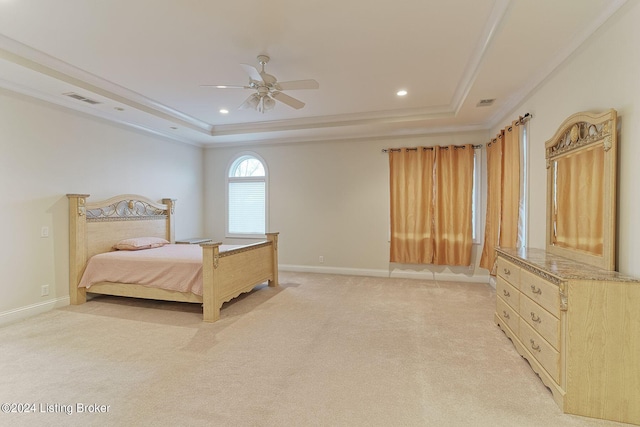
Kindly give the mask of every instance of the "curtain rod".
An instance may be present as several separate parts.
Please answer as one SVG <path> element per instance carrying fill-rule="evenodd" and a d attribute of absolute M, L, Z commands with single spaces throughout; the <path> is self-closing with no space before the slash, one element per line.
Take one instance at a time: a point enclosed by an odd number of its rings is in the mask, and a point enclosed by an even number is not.
<path fill-rule="evenodd" d="M 387 153 L 391 151 L 400 151 L 403 149 L 409 150 L 413 151 L 418 149 L 419 147 L 408 147 L 410 148 L 390 148 L 382 149 L 381 152 L 383 153 Z M 474 149 L 481 149 L 483 145 L 472 145 L 473 150 Z M 429 147 L 420 147 L 424 150 L 431 150 L 435 147 L 431 146 Z M 466 148 L 466 146 L 462 145 L 454 145 L 455 148 Z M 439 148 L 443 149 L 448 149 L 449 147 L 450 146 L 446 146 L 442 147 Z"/>
<path fill-rule="evenodd" d="M 525 113 L 522 117 L 518 122 L 517 124 L 524 123 L 534 117 L 529 113 Z M 387 149 L 382 149 L 381 152 L 383 153 L 387 153 L 390 151 L 400 151 L 403 149 L 401 148 L 389 148 Z M 473 149 L 480 149 L 484 146 L 482 145 L 472 145 Z M 418 147 L 411 147 L 405 149 L 409 150 L 417 150 Z M 421 147 L 424 149 L 433 149 L 433 147 Z M 457 145 L 453 147 L 461 148 L 465 146 L 457 146 Z M 445 149 L 449 147 L 441 147 Z"/>
<path fill-rule="evenodd" d="M 533 117 L 530 113 L 526 113 L 525 115 L 521 117 L 521 119 L 516 122 L 515 125 L 517 126 L 525 123 Z M 498 133 L 497 137 L 492 139 L 487 145 L 489 146 L 493 143 L 499 139 L 502 139 L 503 135 Z M 510 131 L 512 130 L 512 126 L 508 126 L 508 127 L 504 129 L 508 129 Z"/>

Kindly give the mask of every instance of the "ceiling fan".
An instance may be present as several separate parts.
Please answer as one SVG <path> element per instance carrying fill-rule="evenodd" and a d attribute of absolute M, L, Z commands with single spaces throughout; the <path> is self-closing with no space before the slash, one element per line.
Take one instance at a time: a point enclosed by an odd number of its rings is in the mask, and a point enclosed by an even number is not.
<path fill-rule="evenodd" d="M 257 59 L 261 67 L 260 71 L 256 68 L 247 64 L 240 64 L 249 76 L 249 85 L 200 85 L 203 87 L 212 87 L 220 89 L 231 89 L 238 88 L 255 90 L 255 93 L 251 95 L 240 105 L 239 109 L 255 109 L 260 112 L 264 113 L 274 108 L 277 100 L 295 109 L 300 109 L 304 107 L 305 103 L 281 92 L 285 90 L 318 89 L 319 85 L 317 81 L 312 79 L 282 82 L 278 82 L 276 77 L 265 72 L 264 68 L 270 59 L 268 55 L 258 55 Z"/>

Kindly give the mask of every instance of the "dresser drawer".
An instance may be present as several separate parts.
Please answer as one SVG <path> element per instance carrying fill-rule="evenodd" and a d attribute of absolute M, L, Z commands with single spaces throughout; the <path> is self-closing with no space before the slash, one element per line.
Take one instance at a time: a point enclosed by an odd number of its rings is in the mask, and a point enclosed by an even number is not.
<path fill-rule="evenodd" d="M 519 318 L 517 313 L 505 302 L 501 298 L 497 298 L 496 313 L 499 318 L 500 318 L 501 322 L 514 332 L 516 336 L 518 335 L 519 325 Z"/>
<path fill-rule="evenodd" d="M 504 301 L 517 313 L 519 309 L 519 301 L 520 293 L 518 289 L 514 287 L 501 277 L 497 276 L 496 290 L 498 297 Z"/>
<path fill-rule="evenodd" d="M 511 283 L 517 286 L 519 282 L 520 278 L 520 268 L 514 264 L 504 259 L 505 258 L 498 257 L 497 264 L 497 276 L 502 277 Z"/>
<path fill-rule="evenodd" d="M 556 383 L 560 383 L 559 376 L 559 353 L 544 339 L 521 317 L 519 325 L 519 336 L 521 341 L 524 346 L 534 357 L 553 379 Z"/>
<path fill-rule="evenodd" d="M 522 293 L 530 298 L 556 317 L 560 318 L 560 300 L 559 287 L 556 285 L 526 270 L 522 270 L 520 273 L 520 290 Z"/>
<path fill-rule="evenodd" d="M 559 350 L 559 327 L 560 323 L 558 319 L 526 296 L 522 294 L 520 297 L 520 307 L 519 312 L 520 316 L 544 338 L 548 342 L 557 350 Z"/>

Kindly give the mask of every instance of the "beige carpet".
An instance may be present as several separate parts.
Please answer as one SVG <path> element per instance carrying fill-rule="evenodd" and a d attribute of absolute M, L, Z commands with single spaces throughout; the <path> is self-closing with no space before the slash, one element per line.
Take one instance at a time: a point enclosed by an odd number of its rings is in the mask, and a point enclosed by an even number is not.
<path fill-rule="evenodd" d="M 99 297 L 81 306 L 70 306 L 0 328 L 0 403 L 35 404 L 36 413 L 0 413 L 0 426 L 90 426 L 457 426 L 616 426 L 620 424 L 561 414 L 549 392 L 493 322 L 495 293 L 488 285 L 310 274 L 281 273 L 281 288 L 263 287 L 222 307 L 221 320 L 213 324 L 202 324 L 198 305 Z M 105 404 L 106 413 L 86 412 Z M 85 411 L 78 414 L 79 403 Z"/>

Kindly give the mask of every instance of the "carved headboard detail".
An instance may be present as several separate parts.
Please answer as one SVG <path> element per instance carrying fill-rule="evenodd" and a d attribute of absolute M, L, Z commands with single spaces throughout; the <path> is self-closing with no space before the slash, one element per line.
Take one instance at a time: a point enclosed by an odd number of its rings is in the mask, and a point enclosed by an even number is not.
<path fill-rule="evenodd" d="M 167 208 L 159 206 L 145 200 L 140 200 L 141 197 L 132 195 L 130 199 L 124 199 L 116 201 L 106 206 L 97 207 L 90 209 L 86 209 L 86 213 L 87 221 L 107 221 L 111 220 L 115 221 L 132 220 L 148 220 L 153 219 L 166 220 L 167 214 Z M 175 209 L 172 204 L 170 209 Z"/>

